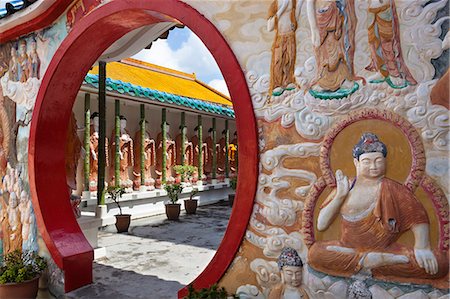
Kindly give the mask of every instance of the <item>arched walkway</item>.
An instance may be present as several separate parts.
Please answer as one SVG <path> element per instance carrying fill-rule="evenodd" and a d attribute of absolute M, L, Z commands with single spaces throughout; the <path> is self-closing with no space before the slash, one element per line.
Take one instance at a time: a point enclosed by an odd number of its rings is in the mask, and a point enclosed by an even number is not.
<path fill-rule="evenodd" d="M 64 159 L 66 131 L 75 97 L 86 73 L 99 56 L 115 41 L 128 32 L 143 26 L 167 20 L 168 17 L 175 18 L 190 28 L 204 43 L 215 58 L 229 88 L 236 115 L 236 123 L 239 134 L 239 183 L 236 201 L 225 236 L 214 258 L 193 284 L 197 287 L 205 287 L 219 280 L 225 272 L 235 256 L 245 232 L 251 214 L 256 187 L 258 166 L 257 134 L 251 99 L 243 73 L 235 56 L 223 37 L 213 24 L 189 5 L 175 0 L 137 1 L 115 0 L 100 7 L 78 22 L 63 42 L 55 54 L 43 78 L 33 114 L 29 146 L 29 161 L 30 183 L 34 207 L 40 231 L 53 258 L 65 274 L 65 290 L 70 291 L 92 282 L 92 270 L 93 250 L 83 235 L 71 210 L 66 182 Z M 179 291 L 179 296 L 186 294 L 186 289 Z"/>

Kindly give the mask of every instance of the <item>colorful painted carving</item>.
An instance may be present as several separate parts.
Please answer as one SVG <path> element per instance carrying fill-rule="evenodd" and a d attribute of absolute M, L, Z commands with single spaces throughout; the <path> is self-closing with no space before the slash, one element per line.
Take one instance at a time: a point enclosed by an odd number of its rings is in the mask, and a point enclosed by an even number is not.
<path fill-rule="evenodd" d="M 429 219 L 427 213 L 422 205 L 407 187 L 385 176 L 387 150 L 385 145 L 373 133 L 365 133 L 353 149 L 354 164 L 356 169 L 356 178 L 349 180 L 340 170 L 336 170 L 336 182 L 337 188 L 333 190 L 321 207 L 317 221 L 317 230 L 325 231 L 337 216 L 341 216 L 341 236 L 339 241 L 317 241 L 310 247 L 308 259 L 310 266 L 319 271 L 339 276 L 350 276 L 358 274 L 380 277 L 422 279 L 432 279 L 441 277 L 448 272 L 448 263 L 447 256 L 440 251 L 431 249 L 429 235 Z M 410 248 L 397 242 L 400 236 L 410 230 L 414 236 L 414 247 Z"/>
<path fill-rule="evenodd" d="M 403 58 L 400 36 L 400 29 L 398 17 L 396 10 L 396 5 L 394 0 L 370 0 L 368 11 L 369 18 L 368 31 L 368 40 L 370 48 L 371 62 L 365 69 L 377 73 L 368 80 L 372 83 L 380 83 L 386 81 L 392 88 L 403 88 L 417 83 L 410 72 Z"/>
<path fill-rule="evenodd" d="M 218 179 L 222 181 L 225 177 L 226 157 L 228 153 L 228 149 L 226 147 L 226 140 L 225 136 L 226 132 L 224 129 L 222 132 L 222 136 L 219 140 L 217 144 L 216 151 L 217 149 L 217 167 Z"/>
<path fill-rule="evenodd" d="M 75 24 L 77 22 L 103 2 L 103 0 L 77 0 L 73 2 L 73 3 L 69 8 L 67 14 L 67 19 L 66 23 L 67 31 L 70 31 Z"/>
<path fill-rule="evenodd" d="M 272 46 L 271 77 L 269 92 L 275 96 L 279 96 L 286 90 L 291 90 L 295 89 L 297 85 L 295 80 L 294 71 L 296 59 L 296 39 L 295 34 L 297 27 L 297 21 L 303 1 L 301 0 L 297 4 L 297 0 L 274 0 L 269 9 L 267 24 L 268 31 L 275 31 L 275 39 Z"/>
<path fill-rule="evenodd" d="M 309 84 L 312 89 L 312 95 L 319 97 L 323 94 L 325 98 L 328 93 L 333 93 L 328 97 L 344 97 L 356 91 L 358 87 L 356 80 L 353 63 L 355 50 L 355 31 L 357 23 L 354 4 L 354 0 L 342 1 L 344 0 L 321 0 L 317 1 L 311 0 L 307 0 L 307 12 L 311 30 L 311 34 L 316 62 L 316 74 Z M 335 94 L 338 90 L 341 91 Z"/>
<path fill-rule="evenodd" d="M 128 168 L 134 166 L 134 153 L 133 155 L 134 147 L 133 141 L 126 128 L 127 121 L 124 116 L 120 116 L 120 132 L 119 145 L 120 167 L 119 166 L 120 174 L 120 182 L 119 186 L 127 189 L 127 191 L 132 191 L 133 182 L 130 178 L 128 171 Z M 113 141 L 111 145 L 111 155 L 112 167 L 110 168 L 111 172 L 111 185 L 115 185 L 117 183 L 114 176 L 115 150 L 115 141 Z M 113 130 L 111 140 L 115 140 L 115 133 Z"/>
<path fill-rule="evenodd" d="M 89 190 L 93 192 L 93 191 L 97 191 L 98 171 L 98 157 L 99 135 L 99 116 L 98 112 L 94 112 L 91 117 L 91 125 L 90 132 L 91 130 L 90 145 L 90 165 L 89 186 Z M 105 146 L 106 166 L 109 166 L 108 144 L 108 140 L 109 139 L 105 138 Z"/>
<path fill-rule="evenodd" d="M 282 249 L 280 256 L 278 258 L 277 262 L 281 275 L 281 283 L 271 289 L 269 294 L 268 299 L 277 299 L 281 298 L 292 299 L 305 299 L 309 298 L 308 294 L 302 286 L 303 264 L 301 259 L 296 250 L 292 248 L 287 247 Z"/>
<path fill-rule="evenodd" d="M 199 139 L 197 134 L 198 130 L 198 126 L 194 128 L 194 134 L 191 139 L 192 146 L 193 150 L 193 165 L 197 167 L 199 166 Z M 206 144 L 202 142 L 201 147 L 202 145 L 202 165 L 204 166 L 206 162 Z M 198 172 L 197 172 L 193 174 L 194 181 L 195 180 L 199 180 L 198 176 Z M 203 178 L 199 179 L 202 180 Z"/>
<path fill-rule="evenodd" d="M 155 147 L 155 141 L 151 138 L 150 134 L 147 130 L 145 133 L 144 146 L 144 185 L 146 190 L 154 190 L 155 181 L 152 176 L 151 166 L 155 166 L 155 158 L 156 154 Z M 135 156 L 134 161 L 135 161 L 133 173 L 135 177 L 134 185 L 137 190 L 141 185 L 141 132 L 140 130 L 135 133 L 135 151 L 134 149 Z"/>
<path fill-rule="evenodd" d="M 238 149 L 237 130 L 234 134 L 234 136 L 230 143 L 229 148 L 229 157 L 230 169 L 230 173 L 233 175 L 235 175 L 237 171 L 238 155 Z"/>
<path fill-rule="evenodd" d="M 192 142 L 188 141 L 186 136 L 185 147 L 185 152 L 184 165 L 193 165 L 193 146 Z M 176 136 L 175 142 L 176 146 L 176 164 L 181 166 L 182 162 L 182 155 L 181 148 L 182 140 L 182 135 L 181 133 Z"/>
<path fill-rule="evenodd" d="M 174 183 L 175 179 L 172 173 L 172 166 L 174 166 L 176 162 L 176 147 L 175 142 L 172 138 L 170 134 L 170 126 L 168 123 L 166 126 L 166 152 L 165 154 L 167 159 L 166 162 L 166 183 Z M 163 154 L 162 149 L 162 131 L 157 136 L 156 143 L 157 147 L 156 154 L 156 164 L 155 171 L 158 176 L 159 181 L 163 180 L 162 179 L 162 158 Z"/>
<path fill-rule="evenodd" d="M 205 174 L 207 179 L 209 180 L 212 178 L 213 166 L 213 151 L 217 149 L 214 145 L 213 141 L 212 134 L 213 129 L 211 127 L 208 131 L 208 135 L 204 140 L 205 145 L 206 143 L 205 153 L 204 174 Z"/>

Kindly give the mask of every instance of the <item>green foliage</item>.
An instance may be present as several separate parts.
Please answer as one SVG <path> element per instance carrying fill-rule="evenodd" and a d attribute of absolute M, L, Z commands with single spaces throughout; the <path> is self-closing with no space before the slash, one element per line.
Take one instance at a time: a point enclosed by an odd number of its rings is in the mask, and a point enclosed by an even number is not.
<path fill-rule="evenodd" d="M 177 175 L 178 174 L 184 177 L 190 178 L 191 177 L 193 173 L 197 171 L 197 167 L 190 165 L 175 165 L 173 168 L 173 169 Z"/>
<path fill-rule="evenodd" d="M 193 188 L 191 192 L 190 193 L 190 200 L 192 200 L 195 195 L 198 194 L 199 191 L 198 188 Z"/>
<path fill-rule="evenodd" d="M 184 298 L 187 299 L 226 299 L 230 297 L 233 298 L 238 298 L 237 296 L 233 295 L 229 295 L 223 287 L 221 288 L 218 287 L 216 283 L 210 287 L 202 289 L 198 291 L 194 289 L 192 285 L 189 285 L 188 290 L 188 296 Z"/>
<path fill-rule="evenodd" d="M 235 191 L 237 187 L 237 176 L 230 178 L 230 187 Z"/>
<path fill-rule="evenodd" d="M 116 204 L 118 206 L 120 215 L 122 215 L 122 211 L 121 207 L 119 203 L 121 196 L 125 193 L 125 189 L 122 187 L 115 186 L 111 186 L 107 188 L 107 192 L 110 196 L 111 198 Z"/>
<path fill-rule="evenodd" d="M 1 257 L 3 261 L 0 270 L 0 284 L 11 283 L 18 283 L 26 281 L 34 278 L 41 274 L 47 267 L 47 263 L 45 259 L 41 257 L 35 252 L 30 251 L 24 252 L 19 251 L 21 250 L 16 250 Z"/>
<path fill-rule="evenodd" d="M 178 201 L 178 197 L 181 192 L 182 192 L 183 188 L 181 184 L 168 184 L 164 185 L 164 188 L 167 193 L 171 203 L 174 204 Z"/>

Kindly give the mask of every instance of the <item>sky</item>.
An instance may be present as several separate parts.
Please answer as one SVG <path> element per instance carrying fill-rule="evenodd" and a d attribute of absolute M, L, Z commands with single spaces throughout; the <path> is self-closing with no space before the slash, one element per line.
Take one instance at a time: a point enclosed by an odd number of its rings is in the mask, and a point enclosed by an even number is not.
<path fill-rule="evenodd" d="M 209 51 L 200 39 L 191 31 L 186 27 L 182 28 L 175 28 L 171 30 L 166 40 L 160 39 L 154 41 L 150 50 L 145 49 L 133 56 L 132 58 L 148 62 L 188 73 L 195 73 L 198 79 L 228 96 L 229 93 L 222 75 L 217 64 Z"/>

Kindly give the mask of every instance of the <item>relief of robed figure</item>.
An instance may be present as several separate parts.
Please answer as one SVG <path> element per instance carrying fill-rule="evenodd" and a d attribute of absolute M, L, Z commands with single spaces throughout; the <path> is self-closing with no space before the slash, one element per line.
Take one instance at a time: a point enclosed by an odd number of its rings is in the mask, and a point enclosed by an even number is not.
<path fill-rule="evenodd" d="M 395 0 L 369 0 L 368 17 L 368 39 L 370 50 L 371 63 L 365 69 L 376 73 L 368 79 L 370 83 L 380 83 L 386 81 L 391 87 L 400 88 L 417 84 L 417 82 L 413 77 L 408 68 L 403 58 L 400 35 L 400 28 L 399 19 L 396 10 Z"/>
<path fill-rule="evenodd" d="M 90 138 L 90 153 L 89 157 L 90 161 L 89 186 L 90 192 L 97 191 L 98 171 L 99 141 L 99 116 L 98 112 L 94 112 L 91 117 Z M 109 161 L 108 138 L 105 137 L 105 158 L 106 164 L 105 162 L 106 167 L 109 167 Z"/>
<path fill-rule="evenodd" d="M 309 23 L 311 28 L 312 40 L 316 63 L 316 74 L 309 84 L 314 91 L 327 93 L 336 91 L 342 89 L 346 91 L 347 95 L 355 91 L 358 87 L 356 80 L 365 80 L 355 76 L 354 65 L 355 41 L 355 33 L 357 22 L 354 0 L 307 0 L 307 12 Z"/>
<path fill-rule="evenodd" d="M 119 156 L 120 186 L 124 188 L 132 188 L 133 183 L 129 175 L 128 168 L 134 166 L 134 143 L 129 133 L 126 129 L 127 120 L 124 116 L 120 116 L 120 126 L 119 149 Z M 115 167 L 115 157 L 116 153 L 115 148 L 115 130 L 113 130 L 111 140 L 113 141 L 111 147 L 112 167 L 110 168 L 111 176 L 111 186 L 116 184 L 114 171 Z"/>
<path fill-rule="evenodd" d="M 156 144 L 157 147 L 156 152 L 156 164 L 155 171 L 158 176 L 159 184 L 157 182 L 157 188 L 161 184 L 162 180 L 162 168 L 163 170 L 162 160 L 163 154 L 166 155 L 166 183 L 173 183 L 175 180 L 172 173 L 172 168 L 176 162 L 176 149 L 175 142 L 172 138 L 170 134 L 170 125 L 166 123 L 166 151 L 167 152 L 163 153 L 162 148 L 163 143 L 162 142 L 162 131 L 157 135 Z"/>
<path fill-rule="evenodd" d="M 431 249 L 430 240 L 430 222 L 426 210 L 411 191 L 405 186 L 385 176 L 387 151 L 385 144 L 381 142 L 375 134 L 365 132 L 353 149 L 353 160 L 356 170 L 356 178 L 352 179 L 347 178 L 340 169 L 336 171 L 336 187 L 330 194 L 320 208 L 316 229 L 321 232 L 328 229 L 336 217 L 341 217 L 341 236 L 339 240 L 325 241 L 317 241 L 310 247 L 308 261 L 310 266 L 316 270 L 336 276 L 352 276 L 357 274 L 380 277 L 419 279 L 434 279 L 444 276 L 448 271 L 448 262 L 446 254 L 436 249 Z M 400 236 L 407 231 L 411 231 L 414 237 L 414 244 L 412 248 L 397 242 Z"/>
<path fill-rule="evenodd" d="M 150 133 L 146 130 L 144 141 L 144 185 L 147 190 L 154 190 L 154 185 L 155 181 L 152 177 L 151 166 L 155 166 L 155 158 L 156 154 L 155 147 L 155 140 L 151 138 Z M 133 173 L 135 177 L 134 183 L 137 190 L 141 185 L 141 144 L 142 146 L 141 137 L 141 129 L 135 133 L 135 145 L 136 147 L 134 151 L 135 157 L 134 159 L 135 163 Z"/>

